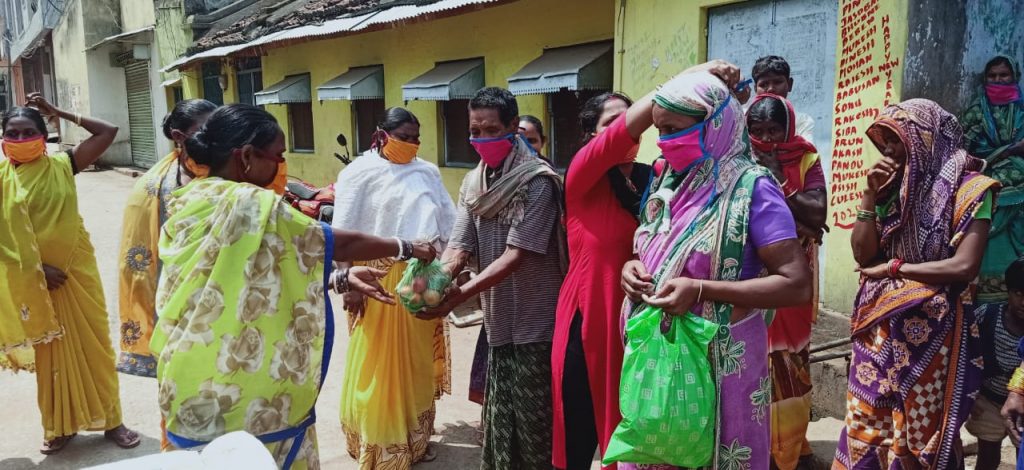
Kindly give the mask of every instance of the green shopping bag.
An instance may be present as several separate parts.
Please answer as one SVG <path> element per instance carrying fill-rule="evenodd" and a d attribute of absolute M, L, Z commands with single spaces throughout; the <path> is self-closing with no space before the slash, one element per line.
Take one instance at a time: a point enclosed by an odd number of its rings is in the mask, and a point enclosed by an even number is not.
<path fill-rule="evenodd" d="M 416 313 L 422 310 L 440 305 L 443 300 L 445 289 L 451 284 L 451 278 L 445 271 L 442 264 L 437 260 L 427 263 L 413 258 L 408 265 L 396 287 L 397 296 L 402 305 L 411 313 Z"/>
<path fill-rule="evenodd" d="M 711 375 L 711 365 L 708 358 L 708 347 L 718 329 L 717 324 L 691 314 L 672 317 L 669 332 L 663 333 L 661 327 L 663 312 L 660 308 L 648 307 L 625 323 L 627 341 L 620 384 L 620 408 L 623 418 L 613 434 L 603 459 L 605 465 L 617 462 L 648 464 L 660 463 L 692 468 L 710 465 L 714 451 L 715 435 L 716 387 Z"/>

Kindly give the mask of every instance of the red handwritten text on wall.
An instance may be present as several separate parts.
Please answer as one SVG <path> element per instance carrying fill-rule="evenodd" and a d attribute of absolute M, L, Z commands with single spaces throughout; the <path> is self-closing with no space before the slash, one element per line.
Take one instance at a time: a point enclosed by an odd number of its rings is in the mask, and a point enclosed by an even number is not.
<path fill-rule="evenodd" d="M 870 166 L 866 160 L 866 146 L 872 145 L 865 135 L 866 128 L 879 116 L 881 109 L 894 100 L 893 78 L 901 65 L 901 58 L 893 56 L 891 39 L 890 16 L 879 14 L 879 0 L 842 0 L 840 7 L 840 37 L 834 114 L 830 198 L 831 226 L 851 230 L 856 218 L 856 208 L 859 202 L 864 178 Z"/>

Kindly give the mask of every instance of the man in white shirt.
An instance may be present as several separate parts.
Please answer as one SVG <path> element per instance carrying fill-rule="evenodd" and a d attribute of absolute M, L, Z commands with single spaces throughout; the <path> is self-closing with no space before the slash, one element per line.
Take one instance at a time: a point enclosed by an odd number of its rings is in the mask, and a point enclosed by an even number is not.
<path fill-rule="evenodd" d="M 790 75 L 790 66 L 784 58 L 777 56 L 766 56 L 756 60 L 751 76 L 754 80 L 755 94 L 771 93 L 788 99 L 788 93 L 792 90 L 793 80 Z M 812 117 L 804 113 L 796 111 L 796 133 L 808 141 L 813 143 L 814 121 Z"/>

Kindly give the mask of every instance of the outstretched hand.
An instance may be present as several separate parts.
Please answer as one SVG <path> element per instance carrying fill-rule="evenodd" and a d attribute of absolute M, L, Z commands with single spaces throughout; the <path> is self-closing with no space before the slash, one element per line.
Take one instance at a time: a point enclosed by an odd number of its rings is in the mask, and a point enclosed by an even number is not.
<path fill-rule="evenodd" d="M 379 280 L 387 275 L 387 271 L 364 266 L 351 267 L 348 273 L 348 280 L 350 291 L 359 293 L 386 304 L 394 305 L 395 301 L 392 294 L 386 291 L 380 283 Z"/>

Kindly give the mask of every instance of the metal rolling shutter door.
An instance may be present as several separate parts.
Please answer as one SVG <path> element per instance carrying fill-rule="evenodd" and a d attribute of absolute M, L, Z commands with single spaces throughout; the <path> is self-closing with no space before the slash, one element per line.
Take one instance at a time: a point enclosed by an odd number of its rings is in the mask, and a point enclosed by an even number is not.
<path fill-rule="evenodd" d="M 152 101 L 149 76 L 149 61 L 130 61 L 125 68 L 131 150 L 133 163 L 137 167 L 149 168 L 156 164 L 157 160 L 155 141 L 155 131 L 152 114 Z"/>

